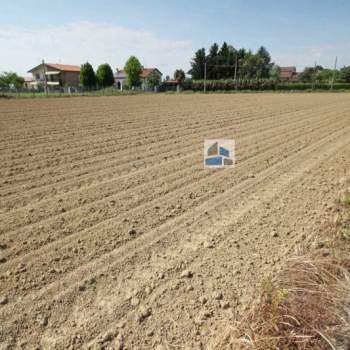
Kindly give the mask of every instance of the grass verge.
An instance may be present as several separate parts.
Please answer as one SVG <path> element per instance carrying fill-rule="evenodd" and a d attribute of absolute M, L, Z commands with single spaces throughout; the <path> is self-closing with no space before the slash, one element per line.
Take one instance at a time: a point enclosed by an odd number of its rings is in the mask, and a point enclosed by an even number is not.
<path fill-rule="evenodd" d="M 261 350 L 322 350 L 329 349 L 350 350 L 350 344 L 350 186 L 340 193 L 332 218 L 324 227 L 317 242 L 313 243 L 313 249 L 305 254 L 290 259 L 278 275 L 268 279 L 263 283 L 258 300 L 242 319 L 229 329 L 215 344 L 214 349 Z M 348 181 L 343 183 L 345 188 L 350 185 Z"/>

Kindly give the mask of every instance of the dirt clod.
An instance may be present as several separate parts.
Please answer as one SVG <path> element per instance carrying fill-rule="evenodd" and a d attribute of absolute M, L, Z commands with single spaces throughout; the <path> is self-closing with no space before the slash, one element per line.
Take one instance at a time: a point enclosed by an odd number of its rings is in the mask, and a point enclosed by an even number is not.
<path fill-rule="evenodd" d="M 128 235 L 133 236 L 137 234 L 137 232 L 135 228 L 131 227 L 130 229 L 129 227 L 128 234 Z"/>
<path fill-rule="evenodd" d="M 4 305 L 8 303 L 8 298 L 5 296 L 0 296 L 0 305 Z"/>
<path fill-rule="evenodd" d="M 48 322 L 48 318 L 47 316 L 42 314 L 38 314 L 36 318 L 36 322 L 41 326 L 43 327 L 47 326 Z"/>
<path fill-rule="evenodd" d="M 190 270 L 184 270 L 181 274 L 181 278 L 189 278 L 193 277 L 193 272 Z"/>
<path fill-rule="evenodd" d="M 213 299 L 218 300 L 222 300 L 223 298 L 223 293 L 220 291 L 215 291 L 213 294 Z"/>
<path fill-rule="evenodd" d="M 139 310 L 137 317 L 138 322 L 140 323 L 142 322 L 151 315 L 152 312 L 151 309 L 144 306 L 142 306 Z"/>

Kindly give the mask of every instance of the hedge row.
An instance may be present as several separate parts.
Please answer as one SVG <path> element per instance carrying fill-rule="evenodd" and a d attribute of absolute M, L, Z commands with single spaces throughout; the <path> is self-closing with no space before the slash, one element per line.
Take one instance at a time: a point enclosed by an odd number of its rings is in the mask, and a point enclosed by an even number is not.
<path fill-rule="evenodd" d="M 331 90 L 331 88 L 330 84 L 322 83 L 318 83 L 313 86 L 313 84 L 309 83 L 287 83 L 281 84 L 281 83 L 276 85 L 275 90 L 309 90 L 315 89 L 316 90 Z M 350 90 L 350 83 L 336 83 L 334 84 L 333 85 L 333 90 Z"/>
<path fill-rule="evenodd" d="M 313 90 L 311 89 L 320 90 L 330 90 L 331 88 L 329 84 L 315 84 L 314 86 L 310 83 L 279 83 L 273 80 L 268 79 L 254 80 L 241 80 L 237 81 L 237 86 L 232 78 L 228 80 L 206 80 L 206 91 L 231 91 L 236 89 L 239 90 L 262 90 L 291 91 L 295 90 L 298 91 Z M 194 80 L 186 79 L 182 85 L 182 90 L 203 91 L 204 89 L 204 80 Z M 333 86 L 333 90 L 350 90 L 350 83 L 335 83 Z"/>

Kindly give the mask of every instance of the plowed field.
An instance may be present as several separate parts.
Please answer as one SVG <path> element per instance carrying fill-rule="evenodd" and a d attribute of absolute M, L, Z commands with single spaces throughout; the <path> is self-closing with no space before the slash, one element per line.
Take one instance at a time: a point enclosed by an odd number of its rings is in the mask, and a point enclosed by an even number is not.
<path fill-rule="evenodd" d="M 49 349 L 202 349 L 249 306 L 262 279 L 275 271 L 301 245 L 311 240 L 327 215 L 338 181 L 350 167 L 350 94 L 306 94 L 167 95 L 7 100 L 0 101 L 0 348 Z M 232 169 L 203 169 L 203 140 L 216 138 L 236 139 L 236 166 Z"/>

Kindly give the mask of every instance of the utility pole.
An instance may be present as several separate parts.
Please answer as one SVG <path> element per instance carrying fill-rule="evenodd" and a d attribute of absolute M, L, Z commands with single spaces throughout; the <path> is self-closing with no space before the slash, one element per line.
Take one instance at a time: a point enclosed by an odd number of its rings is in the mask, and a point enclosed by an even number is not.
<path fill-rule="evenodd" d="M 316 73 L 316 69 L 317 63 L 315 60 L 314 68 L 314 72 L 312 82 L 312 89 L 313 91 L 315 87 Z"/>
<path fill-rule="evenodd" d="M 236 91 L 237 89 L 237 73 L 238 57 L 236 53 L 235 66 L 234 73 L 235 89 Z"/>
<path fill-rule="evenodd" d="M 206 93 L 206 84 L 207 70 L 207 64 L 205 61 L 204 66 L 204 93 Z"/>
<path fill-rule="evenodd" d="M 335 58 L 334 69 L 331 82 L 331 90 L 333 90 L 333 86 L 335 78 L 335 76 L 337 65 L 337 55 Z"/>
<path fill-rule="evenodd" d="M 46 72 L 46 68 L 45 63 L 43 58 L 42 62 L 44 75 L 45 87 L 45 91 L 47 96 L 48 94 L 47 81 Z"/>

